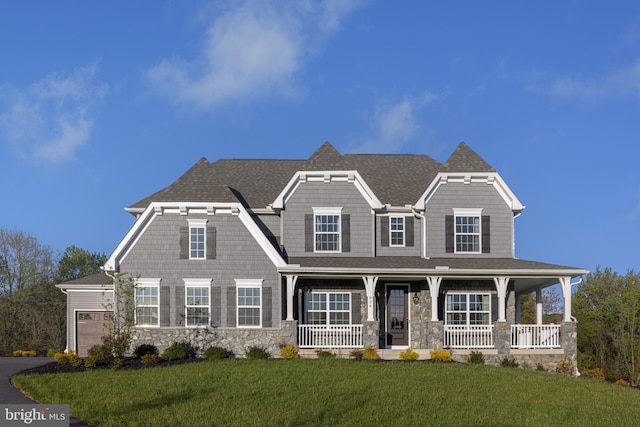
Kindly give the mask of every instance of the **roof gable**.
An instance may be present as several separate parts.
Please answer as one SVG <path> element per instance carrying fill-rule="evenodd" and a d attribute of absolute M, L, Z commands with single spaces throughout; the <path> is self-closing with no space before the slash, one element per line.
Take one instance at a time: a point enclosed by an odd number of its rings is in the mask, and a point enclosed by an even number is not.
<path fill-rule="evenodd" d="M 444 172 L 496 172 L 496 170 L 491 166 L 466 144 L 462 141 L 449 158 L 442 166 L 441 171 Z"/>

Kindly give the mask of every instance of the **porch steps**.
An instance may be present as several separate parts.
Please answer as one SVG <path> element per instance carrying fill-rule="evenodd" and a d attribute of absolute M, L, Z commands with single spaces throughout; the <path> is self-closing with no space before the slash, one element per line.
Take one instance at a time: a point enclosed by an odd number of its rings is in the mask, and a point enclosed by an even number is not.
<path fill-rule="evenodd" d="M 393 349 L 376 349 L 381 359 L 386 360 L 400 360 L 400 354 L 405 350 Z M 305 358 L 317 358 L 316 349 L 300 349 L 299 352 L 300 357 Z M 338 357 L 343 358 L 349 358 L 352 349 L 330 349 L 330 351 Z M 430 359 L 430 350 L 416 349 L 415 351 L 419 356 L 419 360 L 423 360 Z"/>

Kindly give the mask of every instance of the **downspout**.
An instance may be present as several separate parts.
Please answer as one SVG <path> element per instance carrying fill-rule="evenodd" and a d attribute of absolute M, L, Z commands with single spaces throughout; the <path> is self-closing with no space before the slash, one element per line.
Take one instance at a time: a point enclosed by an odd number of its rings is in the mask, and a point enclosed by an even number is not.
<path fill-rule="evenodd" d="M 427 255 L 426 242 L 427 242 L 426 235 L 426 216 L 422 214 L 418 213 L 418 212 L 415 207 L 412 207 L 412 212 L 414 216 L 419 218 L 422 222 L 422 227 L 421 250 L 421 257 L 425 259 L 430 259 Z"/>

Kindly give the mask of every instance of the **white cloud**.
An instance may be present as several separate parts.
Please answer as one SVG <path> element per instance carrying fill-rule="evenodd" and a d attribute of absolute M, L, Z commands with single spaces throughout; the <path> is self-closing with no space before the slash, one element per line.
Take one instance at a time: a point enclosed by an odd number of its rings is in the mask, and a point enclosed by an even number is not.
<path fill-rule="evenodd" d="M 297 92 L 295 80 L 309 54 L 307 43 L 319 34 L 327 35 L 337 30 L 344 18 L 358 6 L 359 2 L 328 0 L 321 2 L 308 1 L 286 5 L 276 2 L 256 2 L 230 3 L 234 6 L 212 20 L 204 37 L 203 47 L 198 57 L 191 61 L 180 58 L 166 59 L 149 70 L 148 75 L 150 82 L 159 92 L 180 104 L 205 109 L 215 107 L 231 101 L 242 101 L 267 95 L 287 96 Z"/>
<path fill-rule="evenodd" d="M 439 96 L 429 91 L 425 91 L 420 97 L 407 97 L 395 104 L 383 106 L 376 106 L 372 115 L 368 132 L 368 136 L 356 138 L 353 142 L 353 147 L 350 151 L 358 153 L 396 153 L 402 151 L 403 147 L 414 139 L 421 130 L 420 120 L 415 116 L 424 106 L 436 100 Z"/>
<path fill-rule="evenodd" d="M 60 163 L 74 159 L 77 151 L 86 144 L 90 137 L 93 124 L 89 109 L 104 96 L 107 86 L 92 83 L 99 68 L 95 63 L 86 67 L 74 70 L 70 75 L 52 74 L 24 89 L 9 87 L 2 88 L 3 97 L 6 104 L 0 111 L 0 131 L 4 132 L 16 155 L 36 163 Z"/>

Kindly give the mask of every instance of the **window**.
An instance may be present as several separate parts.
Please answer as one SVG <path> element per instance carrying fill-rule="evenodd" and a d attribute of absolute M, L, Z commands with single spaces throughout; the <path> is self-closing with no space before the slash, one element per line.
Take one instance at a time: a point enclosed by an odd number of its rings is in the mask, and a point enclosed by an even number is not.
<path fill-rule="evenodd" d="M 135 319 L 136 325 L 143 326 L 159 326 L 159 279 L 140 279 L 135 289 L 135 304 L 136 308 L 135 313 Z"/>
<path fill-rule="evenodd" d="M 401 216 L 402 217 L 390 217 L 389 225 L 390 227 L 390 246 L 405 246 L 405 218 Z"/>
<path fill-rule="evenodd" d="M 237 311 L 238 327 L 261 327 L 261 293 L 262 281 L 246 280 L 236 280 L 237 288 Z"/>
<path fill-rule="evenodd" d="M 210 279 L 200 280 L 185 280 L 185 287 L 186 323 L 187 326 L 206 326 L 210 324 Z"/>
<path fill-rule="evenodd" d="M 480 253 L 482 248 L 481 243 L 481 223 L 481 209 L 454 209 L 455 223 L 455 253 Z"/>
<path fill-rule="evenodd" d="M 206 220 L 195 219 L 191 219 L 189 222 L 189 259 L 205 259 L 205 248 L 206 224 Z"/>
<path fill-rule="evenodd" d="M 491 314 L 490 300 L 491 298 L 490 294 L 454 293 L 449 293 L 446 297 L 446 324 L 453 325 L 486 325 L 490 324 Z"/>
<path fill-rule="evenodd" d="M 334 325 L 351 324 L 350 293 L 330 293 L 314 292 L 305 294 L 307 303 L 307 323 L 312 324 L 321 325 L 325 324 Z"/>
<path fill-rule="evenodd" d="M 320 213 L 322 214 L 314 213 L 315 233 L 315 252 L 340 252 L 340 214 Z"/>

